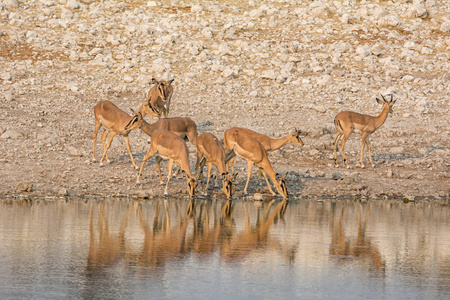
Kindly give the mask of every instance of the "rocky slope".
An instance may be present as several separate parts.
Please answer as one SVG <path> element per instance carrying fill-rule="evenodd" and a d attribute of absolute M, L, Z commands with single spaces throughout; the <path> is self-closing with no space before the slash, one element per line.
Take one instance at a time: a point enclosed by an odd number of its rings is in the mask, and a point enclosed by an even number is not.
<path fill-rule="evenodd" d="M 158 185 L 154 159 L 146 164 L 143 186 L 135 186 L 136 172 L 132 167 L 122 138 L 116 137 L 109 153 L 114 162 L 103 168 L 92 162 L 93 105 L 102 100 L 110 100 L 126 111 L 131 107 L 137 109 L 144 100 L 151 78 L 174 78 L 175 92 L 170 116 L 187 116 L 196 121 L 200 132 L 209 131 L 222 138 L 224 130 L 233 126 L 247 127 L 275 137 L 288 134 L 295 126 L 305 132 L 303 148 L 289 145 L 269 155 L 273 165 L 278 172 L 288 172 L 289 191 L 293 197 L 408 197 L 449 198 L 450 143 L 449 126 L 450 38 L 450 1 L 375 1 L 147 1 L 102 1 L 50 0 L 30 1 L 0 0 L 0 194 L 4 196 L 161 195 L 163 188 Z M 393 94 L 397 102 L 386 122 L 371 138 L 376 168 L 359 169 L 360 134 L 353 134 L 345 147 L 353 169 L 335 168 L 332 159 L 332 144 L 335 133 L 333 118 L 339 111 L 350 110 L 375 115 L 382 109 L 374 99 L 380 94 Z M 132 132 L 130 138 L 138 164 L 148 149 L 149 138 L 142 132 Z M 240 174 L 236 194 L 241 194 L 246 173 L 242 159 L 238 164 Z M 172 183 L 171 190 L 176 193 L 185 191 L 185 181 L 180 178 Z M 250 193 L 265 188 L 254 179 L 250 186 Z M 195 147 L 191 146 L 191 161 L 195 163 Z"/>

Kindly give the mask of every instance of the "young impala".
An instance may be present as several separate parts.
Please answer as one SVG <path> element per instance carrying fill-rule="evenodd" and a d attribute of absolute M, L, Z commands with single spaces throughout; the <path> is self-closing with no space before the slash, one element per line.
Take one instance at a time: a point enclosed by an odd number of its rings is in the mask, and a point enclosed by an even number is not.
<path fill-rule="evenodd" d="M 363 169 L 364 167 L 363 158 L 364 148 L 367 143 L 368 153 L 370 162 L 373 168 L 375 166 L 372 160 L 371 151 L 371 145 L 369 141 L 368 136 L 374 132 L 384 124 L 389 112 L 392 112 L 392 108 L 396 101 L 393 101 L 393 96 L 391 93 L 391 98 L 389 102 L 381 94 L 381 99 L 376 97 L 376 101 L 383 106 L 381 113 L 377 116 L 372 116 L 349 111 L 343 111 L 336 115 L 334 122 L 337 131 L 337 135 L 333 143 L 334 157 L 335 165 L 338 166 L 337 159 L 337 147 L 341 137 L 340 148 L 346 168 L 349 168 L 345 153 L 344 147 L 346 142 L 353 130 L 358 130 L 362 133 L 360 162 Z"/>
<path fill-rule="evenodd" d="M 111 102 L 109 101 L 103 101 L 94 106 L 95 128 L 93 136 L 93 153 L 92 157 L 94 162 L 96 161 L 95 156 L 95 148 L 98 131 L 101 126 L 105 127 L 105 130 L 102 135 L 101 139 L 103 144 L 104 152 L 99 164 L 103 166 L 103 160 L 110 161 L 107 154 L 109 148 L 115 135 L 118 134 L 124 136 L 125 142 L 133 165 L 136 169 L 138 168 L 134 161 L 129 142 L 128 135 L 131 130 L 139 128 L 142 124 L 143 120 L 141 114 L 135 113 L 133 117 L 130 116 Z M 108 142 L 106 145 L 106 139 L 110 132 Z"/>
<path fill-rule="evenodd" d="M 164 159 L 168 159 L 168 174 L 167 181 L 164 193 L 166 196 L 168 193 L 168 186 L 170 179 L 172 176 L 173 163 L 175 162 L 187 174 L 187 181 L 188 191 L 191 198 L 195 196 L 196 180 L 198 176 L 192 176 L 190 172 L 188 149 L 184 140 L 174 133 L 166 130 L 157 129 L 150 132 L 151 144 L 148 152 L 144 155 L 136 183 L 139 184 L 142 171 L 147 160 L 157 154 L 159 155 L 156 158 L 160 183 L 163 184 L 161 173 L 160 163 Z"/>
<path fill-rule="evenodd" d="M 166 118 L 169 113 L 170 104 L 173 93 L 173 86 L 171 85 L 174 79 L 166 81 L 159 81 L 154 78 L 153 77 L 151 83 L 155 84 L 148 92 L 146 101 L 141 105 L 140 111 L 144 118 L 148 113 L 150 116 L 150 122 L 152 124 L 153 116 L 157 116 L 159 120 L 162 112 Z"/>
<path fill-rule="evenodd" d="M 219 173 L 221 174 L 223 187 L 222 190 L 226 195 L 228 199 L 232 199 L 232 182 L 234 181 L 236 174 L 230 177 L 226 171 L 225 162 L 225 152 L 224 148 L 222 144 L 213 134 L 209 133 L 203 133 L 198 137 L 197 142 L 197 161 L 195 167 L 195 174 L 200 166 L 200 177 L 204 191 L 204 194 L 207 194 L 210 179 L 211 175 L 211 170 L 213 165 L 217 168 Z M 203 179 L 203 170 L 206 162 L 208 172 L 207 179 L 206 188 Z M 217 176 L 216 178 L 216 186 L 217 184 Z"/>
<path fill-rule="evenodd" d="M 250 178 L 253 165 L 254 164 L 259 167 L 265 178 L 269 191 L 273 195 L 275 195 L 271 188 L 270 184 L 265 173 L 270 177 L 278 192 L 284 199 L 289 198 L 285 181 L 286 174 L 282 177 L 275 173 L 267 156 L 267 152 L 262 144 L 253 138 L 244 131 L 240 130 L 240 128 L 232 128 L 225 131 L 224 136 L 224 148 L 229 152 L 234 151 L 235 154 L 247 160 L 247 179 L 243 194 L 247 194 L 247 189 Z"/>

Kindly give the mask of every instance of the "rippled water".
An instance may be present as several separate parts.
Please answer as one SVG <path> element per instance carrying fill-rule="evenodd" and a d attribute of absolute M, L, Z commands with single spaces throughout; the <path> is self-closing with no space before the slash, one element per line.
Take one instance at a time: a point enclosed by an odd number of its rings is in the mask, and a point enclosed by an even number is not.
<path fill-rule="evenodd" d="M 190 201 L 173 198 L 147 201 L 117 200 L 62 201 L 18 200 L 0 202 L 0 298 L 90 298 L 215 299 L 295 299 L 369 299 L 450 299 L 450 207 L 429 203 L 407 204 L 391 201 L 370 201 L 363 203 L 352 201 L 270 201 L 264 202 Z"/>

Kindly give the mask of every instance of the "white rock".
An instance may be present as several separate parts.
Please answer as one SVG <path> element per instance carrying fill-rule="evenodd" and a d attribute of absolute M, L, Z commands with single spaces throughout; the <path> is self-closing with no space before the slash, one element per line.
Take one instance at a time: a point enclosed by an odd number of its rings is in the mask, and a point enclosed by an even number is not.
<path fill-rule="evenodd" d="M 5 139 L 18 139 L 23 137 L 23 133 L 20 132 L 16 130 L 11 129 L 4 132 L 0 137 L 0 138 Z"/>
<path fill-rule="evenodd" d="M 19 7 L 19 4 L 17 0 L 3 0 L 2 2 L 8 7 L 12 7 L 17 8 Z"/>
<path fill-rule="evenodd" d="M 277 76 L 274 70 L 266 70 L 264 71 L 263 71 L 260 77 L 264 79 L 269 79 L 274 80 L 278 77 Z"/>
<path fill-rule="evenodd" d="M 148 3 L 147 1 L 147 6 L 150 7 L 154 7 L 158 6 L 158 3 L 155 1 L 149 1 Z"/>
<path fill-rule="evenodd" d="M 408 11 L 408 15 L 409 17 L 422 18 L 427 18 L 428 14 L 428 12 L 425 6 L 425 2 L 422 0 L 415 0 L 413 4 Z"/>
<path fill-rule="evenodd" d="M 125 75 L 123 80 L 124 80 L 125 83 L 130 83 L 134 81 L 133 77 L 129 76 L 130 75 Z"/>
<path fill-rule="evenodd" d="M 78 1 L 74 0 L 67 0 L 66 7 L 73 9 L 78 9 L 82 6 L 81 5 Z"/>

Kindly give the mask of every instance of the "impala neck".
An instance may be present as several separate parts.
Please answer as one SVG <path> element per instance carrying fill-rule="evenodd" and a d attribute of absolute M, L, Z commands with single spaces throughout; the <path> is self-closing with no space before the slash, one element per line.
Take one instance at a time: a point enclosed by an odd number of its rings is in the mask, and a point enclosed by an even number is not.
<path fill-rule="evenodd" d="M 267 152 L 271 152 L 280 148 L 284 146 L 290 142 L 290 135 L 285 136 L 280 138 L 270 138 L 269 136 L 270 142 L 270 149 L 266 149 Z"/>
<path fill-rule="evenodd" d="M 154 125 L 152 124 L 147 123 L 144 119 L 143 122 L 140 128 L 142 128 L 140 129 L 146 133 L 146 134 L 150 136 L 152 132 L 156 129 Z"/>
<path fill-rule="evenodd" d="M 388 115 L 389 111 L 389 104 L 387 103 L 385 103 L 383 107 L 383 109 L 379 116 L 375 117 L 375 125 L 376 129 L 383 125 Z"/>

